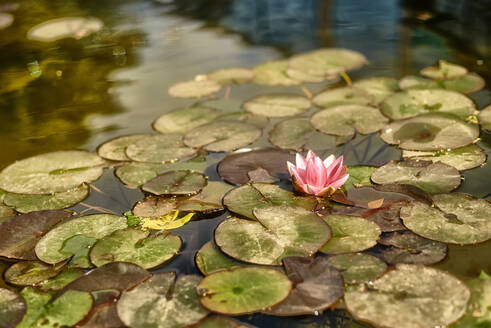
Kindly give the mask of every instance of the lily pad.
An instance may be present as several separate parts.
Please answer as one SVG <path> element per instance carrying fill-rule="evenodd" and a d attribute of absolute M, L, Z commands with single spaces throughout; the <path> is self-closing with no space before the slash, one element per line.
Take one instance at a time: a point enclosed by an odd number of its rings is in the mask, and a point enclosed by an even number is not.
<path fill-rule="evenodd" d="M 36 195 L 28 194 L 23 194 L 7 193 L 4 198 L 4 203 L 9 206 L 14 207 L 17 212 L 26 213 L 34 211 L 64 209 L 72 206 L 84 200 L 88 196 L 90 188 L 85 183 L 77 187 L 66 191 L 49 194 Z"/>
<path fill-rule="evenodd" d="M 328 262 L 342 273 L 342 275 L 346 284 L 358 284 L 374 280 L 381 276 L 387 269 L 386 263 L 374 256 L 361 253 L 354 253 L 352 254 L 342 254 L 331 257 L 328 258 Z"/>
<path fill-rule="evenodd" d="M 63 242 L 63 245 L 59 252 L 63 254 L 70 254 L 72 255 L 69 262 L 69 267 L 74 268 L 90 268 L 94 265 L 89 261 L 89 254 L 90 250 L 96 242 L 97 238 L 89 236 L 82 234 L 77 234 L 70 237 Z"/>
<path fill-rule="evenodd" d="M 394 120 L 406 119 L 423 114 L 435 112 L 443 112 L 453 114 L 461 119 L 465 119 L 474 113 L 476 109 L 475 105 L 471 99 L 460 93 L 452 91 L 439 89 L 431 90 L 408 90 L 396 93 L 386 98 L 380 105 L 381 110 L 385 115 Z"/>
<path fill-rule="evenodd" d="M 2 237 L 0 240 L 0 256 L 12 259 L 27 260 L 33 260 L 37 259 L 34 250 L 36 243 L 49 231 L 57 224 L 69 218 L 74 213 L 61 210 L 49 210 L 45 211 L 32 212 L 27 214 L 16 216 L 5 222 L 0 225 L 0 234 Z"/>
<path fill-rule="evenodd" d="M 415 199 L 407 195 L 400 193 L 388 191 L 382 191 L 378 190 L 373 187 L 358 187 L 360 188 L 349 189 L 345 192 L 338 191 L 332 195 L 332 200 L 343 204 L 355 206 L 368 209 L 377 209 L 389 206 L 396 202 L 405 201 L 407 202 Z"/>
<path fill-rule="evenodd" d="M 289 66 L 287 61 L 271 61 L 257 66 L 253 68 L 254 75 L 254 82 L 258 84 L 274 86 L 278 85 L 284 86 L 297 85 L 301 83 L 299 81 L 289 76 L 287 72 Z"/>
<path fill-rule="evenodd" d="M 355 134 L 355 130 L 362 134 L 369 134 L 378 131 L 384 127 L 389 120 L 381 114 L 377 108 L 359 105 L 339 105 L 341 106 L 330 107 L 314 114 L 311 119 L 311 123 L 315 128 L 324 133 L 342 136 L 352 136 Z"/>
<path fill-rule="evenodd" d="M 17 215 L 16 211 L 12 208 L 8 206 L 4 205 L 0 203 L 0 224 L 4 222 Z"/>
<path fill-rule="evenodd" d="M 391 183 L 402 184 L 408 184 L 416 186 L 429 193 L 433 194 L 449 192 L 457 188 L 461 182 L 461 177 L 459 171 L 454 167 L 438 162 L 435 163 L 428 161 L 409 160 L 400 162 L 392 161 L 374 171 L 371 178 L 374 183 L 381 184 L 387 184 Z"/>
<path fill-rule="evenodd" d="M 94 305 L 90 313 L 76 326 L 86 328 L 96 328 L 119 327 L 124 327 L 124 323 L 119 319 L 116 303 L 119 297 L 120 292 L 116 290 L 109 290 L 105 291 L 101 291 L 93 292 L 92 294 L 94 298 Z"/>
<path fill-rule="evenodd" d="M 243 103 L 242 107 L 244 110 L 253 114 L 269 117 L 279 117 L 294 116 L 306 112 L 311 106 L 311 101 L 302 96 L 293 94 L 272 94 L 255 97 Z"/>
<path fill-rule="evenodd" d="M 461 77 L 467 74 L 467 69 L 462 66 L 450 63 L 444 60 L 440 60 L 437 66 L 426 67 L 420 71 L 421 75 L 434 79 L 451 79 Z"/>
<path fill-rule="evenodd" d="M 0 288 L 0 327 L 11 328 L 17 327 L 17 324 L 21 321 L 23 317 L 26 312 L 26 304 L 22 297 L 16 292 L 5 288 Z"/>
<path fill-rule="evenodd" d="M 475 73 L 469 73 L 461 77 L 453 79 L 441 80 L 432 80 L 420 77 L 414 76 L 407 76 L 403 78 L 399 81 L 399 85 L 401 89 L 407 90 L 416 89 L 445 89 L 463 93 L 468 94 L 479 91 L 485 86 L 485 82 L 482 77 Z"/>
<path fill-rule="evenodd" d="M 37 286 L 40 290 L 45 291 L 55 291 L 59 290 L 63 288 L 68 284 L 77 279 L 81 277 L 85 273 L 81 269 L 73 268 L 68 268 L 57 275 L 53 278 L 44 281 L 38 284 Z"/>
<path fill-rule="evenodd" d="M 98 155 L 83 151 L 58 151 L 27 158 L 16 162 L 4 169 L 0 174 L 0 188 L 12 193 L 29 194 L 47 194 L 65 191 L 76 187 L 85 182 L 91 182 L 97 180 L 102 174 L 104 161 Z"/>
<path fill-rule="evenodd" d="M 235 218 L 230 218 L 222 222 L 215 231 L 215 242 L 222 251 L 233 258 L 249 263 L 271 265 L 280 265 L 283 258 L 290 256 L 311 256 L 328 241 L 331 235 L 329 227 L 316 214 L 303 208 L 286 206 L 271 206 L 260 208 L 255 208 L 254 211 L 257 221 L 246 220 Z"/>
<path fill-rule="evenodd" d="M 424 150 L 435 151 L 443 149 L 451 149 L 466 146 L 474 142 L 479 137 L 479 125 L 467 123 L 450 114 L 444 113 L 433 113 L 419 116 L 405 120 L 394 122 L 386 126 L 381 132 L 381 138 L 386 142 L 390 144 L 398 144 L 400 148 L 407 150 Z"/>
<path fill-rule="evenodd" d="M 159 218 L 172 212 L 176 210 L 178 206 L 178 202 L 176 198 L 166 198 L 150 196 L 136 203 L 132 211 L 135 216 L 142 218 L 149 218 L 154 219 Z"/>
<path fill-rule="evenodd" d="M 483 164 L 486 160 L 486 155 L 482 149 L 478 145 L 471 144 L 471 145 L 450 150 L 432 151 L 414 151 L 404 150 L 402 153 L 402 157 L 414 160 L 420 160 L 436 162 L 440 162 L 454 167 L 460 171 L 474 168 Z"/>
<path fill-rule="evenodd" d="M 42 261 L 47 263 L 54 264 L 64 260 L 75 254 L 62 251 L 67 240 L 75 236 L 83 236 L 87 238 L 92 238 L 99 239 L 111 233 L 116 230 L 127 228 L 126 218 L 108 214 L 96 214 L 81 217 L 65 222 L 57 226 L 42 237 L 36 245 L 35 250 L 37 257 Z"/>
<path fill-rule="evenodd" d="M 355 105 L 369 105 L 373 103 L 374 99 L 365 91 L 363 89 L 351 87 L 346 87 L 330 89 L 326 90 L 316 95 L 312 100 L 314 104 L 320 107 L 326 108 L 335 106 L 352 104 Z"/>
<path fill-rule="evenodd" d="M 447 273 L 432 268 L 416 265 L 398 264 L 395 270 L 391 270 L 368 286 L 361 286 L 357 289 L 346 291 L 344 299 L 347 309 L 356 318 L 381 327 L 418 328 L 440 327 L 449 325 L 462 316 L 465 312 L 470 295 L 469 289 L 460 281 Z"/>
<path fill-rule="evenodd" d="M 265 170 L 264 174 L 266 179 L 277 179 L 286 177 L 289 179 L 288 169 L 286 163 L 288 161 L 294 161 L 294 155 L 287 151 L 271 148 L 270 148 L 234 153 L 227 156 L 218 164 L 217 170 L 219 175 L 226 181 L 233 184 L 244 184 L 250 181 L 261 182 L 266 182 L 254 178 L 253 172 L 259 169 Z"/>
<path fill-rule="evenodd" d="M 317 204 L 317 200 L 313 197 L 307 197 L 297 196 L 290 192 L 279 187 L 279 186 L 263 183 L 253 183 L 233 189 L 223 197 L 223 204 L 227 207 L 229 211 L 242 215 L 251 219 L 255 219 L 253 212 L 253 208 L 262 208 L 274 205 L 286 205 L 296 207 L 302 207 L 306 209 L 311 210 L 315 208 Z"/>
<path fill-rule="evenodd" d="M 366 219 L 375 223 L 379 226 L 382 232 L 402 231 L 407 229 L 402 223 L 399 216 L 400 211 L 401 207 L 407 202 L 402 201 L 394 203 L 389 206 L 381 208 L 374 210 L 374 212 L 364 216 Z"/>
<path fill-rule="evenodd" d="M 144 231 L 132 228 L 125 228 L 127 229 L 118 230 L 104 237 L 95 243 L 90 252 L 90 259 L 93 264 L 98 266 L 117 261 L 134 263 L 146 269 L 154 268 L 176 256 L 182 245 L 181 237 L 173 235 L 166 231 L 149 236 L 149 231 Z"/>
<path fill-rule="evenodd" d="M 178 209 L 181 211 L 200 212 L 204 214 L 208 214 L 223 210 L 222 200 L 225 194 L 234 187 L 219 181 L 208 181 L 206 187 L 198 194 L 188 199 L 179 202 Z"/>
<path fill-rule="evenodd" d="M 301 83 L 317 83 L 322 82 L 325 80 L 333 80 L 337 78 L 337 75 L 327 76 L 313 75 L 301 70 L 296 69 L 292 68 L 288 68 L 285 73 L 291 78 L 300 82 Z"/>
<path fill-rule="evenodd" d="M 206 308 L 211 311 L 224 314 L 236 315 L 250 313 L 260 311 L 279 303 L 287 298 L 292 288 L 292 283 L 284 274 L 273 269 L 257 267 L 244 267 L 225 271 L 216 272 L 204 278 L 199 284 L 197 288 L 201 304 Z"/>
<path fill-rule="evenodd" d="M 171 111 L 160 116 L 154 121 L 153 126 L 154 130 L 163 134 L 174 133 L 178 133 L 183 134 L 199 126 L 212 122 L 219 114 L 218 110 L 211 108 L 197 106 L 199 107 L 189 107 Z"/>
<path fill-rule="evenodd" d="M 182 82 L 177 83 L 171 86 L 168 91 L 169 95 L 180 98 L 198 98 L 216 93 L 220 90 L 222 86 L 218 82 L 211 80 L 204 79 L 206 80 L 193 80 Z"/>
<path fill-rule="evenodd" d="M 27 39 L 39 41 L 48 42 L 59 40 L 65 38 L 72 38 L 77 40 L 90 35 L 102 29 L 104 25 L 102 21 L 96 18 L 90 17 L 65 17 L 61 18 L 49 20 L 33 27 L 27 32 Z"/>
<path fill-rule="evenodd" d="M 217 271 L 226 270 L 246 265 L 244 263 L 238 262 L 222 253 L 212 242 L 208 242 L 204 244 L 196 254 L 195 259 L 196 265 L 202 274 L 206 276 Z"/>
<path fill-rule="evenodd" d="M 215 121 L 234 121 L 241 122 L 253 125 L 261 129 L 265 128 L 268 125 L 269 121 L 268 117 L 254 115 L 250 113 L 242 112 L 232 112 L 225 114 L 221 115 L 216 118 Z"/>
<path fill-rule="evenodd" d="M 374 104 L 378 104 L 385 98 L 399 90 L 398 82 L 396 79 L 388 77 L 373 77 L 360 80 L 353 83 L 353 87 L 364 90 L 367 93 L 374 99 Z"/>
<path fill-rule="evenodd" d="M 174 272 L 154 274 L 151 278 L 129 291 L 124 292 L 117 304 L 118 315 L 125 325 L 136 328 L 156 327 L 165 328 L 175 328 L 186 327 L 197 322 L 206 316 L 208 313 L 200 304 L 196 292 L 196 287 L 201 278 L 197 276 L 191 275 L 180 276 L 177 280 Z"/>
<path fill-rule="evenodd" d="M 491 105 L 490 105 L 481 110 L 478 115 L 479 124 L 481 125 L 482 129 L 483 129 L 491 131 Z"/>
<path fill-rule="evenodd" d="M 4 278 L 8 283 L 19 286 L 34 286 L 46 280 L 54 277 L 58 275 L 65 267 L 65 263 L 55 264 L 57 265 L 50 265 L 43 263 L 39 261 L 22 261 L 14 264 L 7 269 L 4 274 Z"/>
<path fill-rule="evenodd" d="M 179 170 L 175 171 L 168 171 L 150 180 L 142 186 L 142 190 L 157 195 L 192 195 L 200 192 L 207 184 L 207 179 L 203 174 L 186 170 Z"/>
<path fill-rule="evenodd" d="M 220 69 L 207 74 L 207 78 L 215 81 L 222 85 L 239 84 L 247 83 L 251 81 L 254 77 L 254 72 L 248 69 L 238 67 L 240 68 L 232 68 Z"/>
<path fill-rule="evenodd" d="M 115 161 L 130 161 L 131 159 L 127 157 L 125 151 L 127 146 L 128 146 L 143 138 L 152 136 L 149 134 L 134 134 L 115 138 L 104 143 L 98 147 L 97 152 L 99 156 L 105 159 Z"/>
<path fill-rule="evenodd" d="M 437 208 L 418 202 L 414 202 L 407 205 L 402 208 L 400 214 L 405 226 L 416 234 L 429 239 L 442 242 L 462 245 L 479 243 L 491 239 L 491 204 L 483 199 L 476 199 L 469 195 L 460 193 L 435 195 L 433 199 Z"/>
<path fill-rule="evenodd" d="M 235 121 L 219 121 L 198 127 L 187 133 L 184 137 L 184 143 L 190 147 L 203 148 L 208 151 L 221 152 L 231 151 L 248 145 L 260 137 L 262 133 L 260 129 L 253 125 Z"/>
<path fill-rule="evenodd" d="M 372 185 L 370 178 L 371 174 L 378 168 L 371 166 L 347 166 L 347 172 L 349 177 L 344 186 L 347 189 L 351 189 L 357 187 L 368 186 Z"/>
<path fill-rule="evenodd" d="M 311 123 L 309 118 L 292 118 L 278 123 L 270 133 L 269 139 L 272 144 L 282 149 L 303 150 L 319 150 L 332 149 L 339 145 L 346 143 L 351 139 L 351 136 L 346 137 L 335 136 L 322 133 L 315 130 Z"/>
<path fill-rule="evenodd" d="M 204 319 L 194 326 L 191 327 L 195 328 L 252 328 L 252 326 L 250 326 L 227 317 L 221 316 L 212 316 L 214 317 L 209 317 Z"/>
<path fill-rule="evenodd" d="M 394 232 L 379 239 L 378 243 L 388 246 L 392 246 L 391 248 L 384 250 L 381 254 L 384 260 L 391 264 L 401 263 L 412 264 L 423 264 L 427 265 L 437 263 L 441 261 L 446 257 L 448 249 L 446 244 L 424 238 L 417 235 L 409 231 L 404 231 L 402 232 Z"/>
<path fill-rule="evenodd" d="M 284 316 L 305 315 L 317 314 L 327 309 L 340 299 L 344 293 L 344 289 L 343 278 L 340 272 L 330 265 L 327 258 L 323 257 L 315 259 L 300 257 L 288 257 L 283 260 L 287 276 L 292 282 L 294 286 L 290 294 L 284 301 L 268 310 L 264 311 L 265 314 Z"/>
<path fill-rule="evenodd" d="M 171 162 L 187 158 L 193 158 L 196 154 L 197 151 L 184 145 L 182 141 L 182 136 L 179 134 L 166 134 L 168 135 L 151 136 L 142 138 L 130 145 L 126 149 L 126 155 L 132 160 L 140 162 L 153 163 L 160 163 Z"/>
<path fill-rule="evenodd" d="M 358 252 L 372 247 L 376 245 L 381 232 L 380 228 L 373 222 L 358 217 L 342 215 L 330 215 L 323 217 L 324 221 L 328 224 L 332 232 L 332 238 L 319 250 L 322 252 L 328 254 L 334 254 Z"/>

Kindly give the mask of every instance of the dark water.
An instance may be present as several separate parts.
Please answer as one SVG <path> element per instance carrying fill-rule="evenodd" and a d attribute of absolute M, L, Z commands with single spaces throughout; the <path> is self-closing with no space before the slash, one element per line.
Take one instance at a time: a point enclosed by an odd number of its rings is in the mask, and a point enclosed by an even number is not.
<path fill-rule="evenodd" d="M 491 27 L 486 2 L 435 1 L 411 2 L 411 7 L 403 2 L 384 0 L 375 1 L 269 0 L 183 0 L 179 1 L 109 0 L 24 0 L 11 8 L 4 5 L 12 2 L 0 2 L 0 7 L 10 9 L 15 18 L 13 25 L 0 31 L 0 138 L 1 142 L 0 169 L 16 160 L 44 152 L 68 149 L 95 150 L 98 145 L 111 138 L 126 134 L 151 132 L 151 122 L 164 112 L 192 104 L 192 100 L 174 99 L 166 93 L 170 85 L 219 68 L 241 66 L 250 68 L 263 62 L 322 47 L 344 47 L 365 53 L 371 65 L 349 74 L 352 79 L 373 76 L 403 77 L 443 59 L 462 65 L 484 77 L 490 86 L 491 80 L 491 45 L 488 38 Z M 49 19 L 69 16 L 92 16 L 101 19 L 106 25 L 101 32 L 80 40 L 69 39 L 44 43 L 27 40 L 26 34 L 30 27 Z M 84 204 L 101 207 L 120 214 L 130 209 L 143 196 L 138 190 L 125 188 L 114 177 L 112 171 L 108 170 L 94 185 L 104 193 L 93 191 Z M 175 231 L 185 240 L 183 253 L 161 270 L 177 270 L 181 273 L 197 273 L 194 263 L 194 254 L 204 243 L 212 238 L 214 229 L 223 217 L 191 223 Z M 476 277 L 482 269 L 491 272 L 491 242 L 467 247 L 451 247 L 448 259 L 438 266 L 464 279 Z M 399 151 L 384 144 L 377 135 L 365 137 L 359 136 L 335 152 L 344 154 L 348 164 L 380 164 L 390 159 L 399 159 Z M 302 317 L 294 319 L 279 319 L 258 315 L 242 318 L 260 327 L 360 327 L 341 312 L 317 317 Z M 459 190 L 481 197 L 490 197 L 491 170 L 486 166 L 464 172 L 465 179 Z M 232 87 L 231 96 L 237 103 L 215 101 L 218 106 L 232 106 L 255 95 L 278 91 L 286 88 L 245 85 Z M 471 95 L 480 109 L 491 102 L 491 90 L 487 89 Z M 483 135 L 480 144 L 489 155 L 491 149 L 491 136 Z M 212 164 L 206 173 L 212 181 L 218 179 Z M 307 85 L 313 94 L 322 89 L 323 85 Z M 78 205 L 75 210 L 93 213 L 87 206 Z M 264 147 L 267 143 L 265 136 L 255 145 Z M 210 157 L 216 162 L 223 154 L 215 154 Z M 297 86 L 286 91 L 302 93 Z M 459 4 L 460 13 L 452 4 Z"/>

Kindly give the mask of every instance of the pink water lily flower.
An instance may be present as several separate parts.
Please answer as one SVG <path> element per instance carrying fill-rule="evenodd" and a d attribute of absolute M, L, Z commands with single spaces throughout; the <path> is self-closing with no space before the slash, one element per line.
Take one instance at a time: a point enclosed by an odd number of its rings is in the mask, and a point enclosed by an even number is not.
<path fill-rule="evenodd" d="M 332 154 L 323 161 L 314 153 L 309 150 L 305 159 L 300 153 L 296 153 L 296 166 L 290 162 L 287 162 L 288 169 L 292 178 L 293 185 L 296 191 L 317 196 L 323 196 L 332 194 L 346 182 L 349 177 L 346 166 L 343 166 L 343 155 L 337 158 Z"/>

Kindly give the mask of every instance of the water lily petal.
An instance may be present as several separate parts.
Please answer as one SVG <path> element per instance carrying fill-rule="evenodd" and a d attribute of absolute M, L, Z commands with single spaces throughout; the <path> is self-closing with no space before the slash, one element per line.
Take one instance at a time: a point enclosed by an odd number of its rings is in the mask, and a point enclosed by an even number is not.
<path fill-rule="evenodd" d="M 337 180 L 343 168 L 343 156 L 339 156 L 327 169 L 327 173 L 328 177 L 327 179 L 330 184 L 332 180 L 333 181 Z"/>
<path fill-rule="evenodd" d="M 327 168 L 333 163 L 336 158 L 332 153 L 331 155 L 326 158 L 323 162 L 325 168 Z"/>
<path fill-rule="evenodd" d="M 299 153 L 297 153 L 296 156 L 296 167 L 300 169 L 305 170 L 306 168 L 307 162 L 306 158 L 305 158 Z"/>
<path fill-rule="evenodd" d="M 342 186 L 346 182 L 349 177 L 349 175 L 347 174 L 343 176 L 336 180 L 330 184 L 330 187 L 334 188 L 336 190 Z"/>
<path fill-rule="evenodd" d="M 316 186 L 320 188 L 322 188 L 326 185 L 327 181 L 327 172 L 322 160 L 319 157 L 315 156 L 314 161 L 316 172 L 317 177 L 316 182 Z"/>
<path fill-rule="evenodd" d="M 292 177 L 295 177 L 296 181 L 299 185 L 303 185 L 305 184 L 304 180 L 302 176 L 298 171 L 296 166 L 291 163 L 292 162 L 287 161 L 287 165 L 288 169 L 289 172 Z"/>

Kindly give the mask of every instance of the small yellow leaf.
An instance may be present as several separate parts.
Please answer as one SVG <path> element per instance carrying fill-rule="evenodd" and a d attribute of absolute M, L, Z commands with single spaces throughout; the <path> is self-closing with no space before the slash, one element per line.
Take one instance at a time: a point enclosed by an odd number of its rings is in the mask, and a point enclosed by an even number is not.
<path fill-rule="evenodd" d="M 179 228 L 191 220 L 195 213 L 190 213 L 181 218 L 177 219 L 179 211 L 173 211 L 173 212 L 156 219 L 146 218 L 142 218 L 142 229 L 163 230 L 167 230 Z"/>
<path fill-rule="evenodd" d="M 383 198 L 369 202 L 368 203 L 368 208 L 370 209 L 374 209 L 379 208 L 383 205 L 384 201 L 384 198 Z"/>

